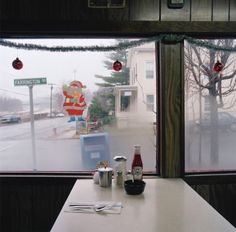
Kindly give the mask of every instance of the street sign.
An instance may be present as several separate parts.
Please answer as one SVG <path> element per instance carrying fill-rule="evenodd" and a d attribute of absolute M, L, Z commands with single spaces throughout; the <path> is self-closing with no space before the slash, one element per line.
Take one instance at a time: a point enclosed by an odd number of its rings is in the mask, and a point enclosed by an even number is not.
<path fill-rule="evenodd" d="M 14 81 L 14 85 L 17 86 L 27 86 L 36 85 L 40 85 L 47 84 L 47 78 L 32 78 L 28 79 L 15 79 Z"/>
<path fill-rule="evenodd" d="M 33 162 L 34 170 L 37 170 L 36 165 L 36 156 L 35 141 L 34 116 L 34 112 L 33 105 L 34 107 L 33 100 L 33 86 L 36 85 L 40 85 L 47 84 L 47 78 L 43 78 L 37 78 L 19 79 L 14 79 L 14 86 L 28 86 L 29 90 L 30 109 L 31 127 L 31 134 L 32 148 Z"/>

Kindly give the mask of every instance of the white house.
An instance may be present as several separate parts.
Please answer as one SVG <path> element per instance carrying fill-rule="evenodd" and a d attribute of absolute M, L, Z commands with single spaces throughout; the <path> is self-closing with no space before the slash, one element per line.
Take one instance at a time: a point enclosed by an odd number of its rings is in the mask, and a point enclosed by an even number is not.
<path fill-rule="evenodd" d="M 116 86 L 114 91 L 115 95 L 115 113 L 118 127 L 131 127 L 136 126 L 142 123 L 151 123 L 156 122 L 156 76 L 155 47 L 155 43 L 149 43 L 138 47 L 132 48 L 128 51 L 127 65 L 130 69 L 130 79 L 129 81 L 130 85 L 126 85 Z"/>

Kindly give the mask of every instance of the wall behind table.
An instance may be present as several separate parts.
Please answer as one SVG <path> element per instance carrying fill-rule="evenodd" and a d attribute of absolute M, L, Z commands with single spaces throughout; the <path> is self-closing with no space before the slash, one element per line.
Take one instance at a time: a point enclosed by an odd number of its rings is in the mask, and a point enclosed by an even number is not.
<path fill-rule="evenodd" d="M 234 175 L 233 177 L 227 176 L 228 177 L 221 176 L 215 177 L 213 176 L 203 177 L 197 176 L 199 177 L 189 177 L 191 178 L 186 177 L 185 180 L 191 187 L 226 219 L 233 225 L 236 227 L 236 210 L 235 212 L 236 206 L 236 181 Z"/>
<path fill-rule="evenodd" d="M 46 177 L 0 177 L 0 232 L 49 232 L 59 213 L 75 182 L 76 178 Z"/>

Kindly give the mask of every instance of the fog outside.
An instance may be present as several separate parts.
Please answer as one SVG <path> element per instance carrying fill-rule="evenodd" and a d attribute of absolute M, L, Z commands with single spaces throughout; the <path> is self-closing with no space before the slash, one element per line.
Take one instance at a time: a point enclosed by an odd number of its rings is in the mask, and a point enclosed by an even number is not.
<path fill-rule="evenodd" d="M 0 113 L 1 119 L 8 115 L 19 116 L 22 122 L 16 123 L 6 123 L 1 120 L 0 129 L 0 171 L 64 171 L 68 172 L 81 171 L 94 171 L 95 165 L 85 165 L 83 162 L 86 155 L 92 155 L 87 151 L 83 154 L 81 140 L 82 136 L 95 136 L 100 134 L 108 144 L 110 165 L 113 165 L 113 157 L 117 155 L 123 155 L 127 157 L 127 169 L 130 169 L 134 151 L 133 146 L 140 143 L 144 166 L 144 171 L 156 172 L 156 158 L 155 143 L 156 139 L 153 128 L 153 121 L 146 120 L 146 114 L 139 114 L 134 117 L 135 111 L 132 114 L 131 124 L 124 121 L 117 127 L 116 116 L 114 110 L 109 111 L 109 122 L 102 120 L 102 124 L 98 127 L 94 126 L 96 122 L 91 119 L 88 110 L 93 101 L 97 99 L 107 91 L 114 94 L 113 88 L 102 87 L 96 84 L 105 82 L 100 78 L 97 78 L 96 75 L 112 77 L 112 73 L 116 73 L 111 66 L 110 70 L 105 67 L 104 61 L 108 60 L 109 52 L 64 52 L 28 51 L 20 49 L 4 47 L 0 47 L 1 52 L 0 57 L 1 64 L 0 73 L 0 105 L 1 103 Z M 78 80 L 86 86 L 83 90 L 87 106 L 82 116 L 88 123 L 88 127 L 83 124 L 76 122 L 67 122 L 71 119 L 63 107 L 63 103 L 65 99 L 62 89 L 63 85 L 69 85 L 73 80 Z M 13 41 L 51 46 L 79 46 L 108 45 L 115 44 L 117 40 L 111 39 L 103 40 L 81 39 L 76 40 L 70 39 L 34 39 L 30 40 L 22 39 Z M 32 135 L 30 119 L 29 92 L 28 86 L 14 86 L 14 79 L 37 78 L 42 77 L 47 78 L 47 85 L 36 85 L 33 87 L 35 142 L 35 151 L 33 151 L 32 144 Z M 23 69 L 17 70 L 12 67 L 12 62 L 18 57 L 23 63 Z M 142 93 L 139 97 L 139 101 L 142 101 L 143 107 L 147 109 L 145 95 L 151 93 Z M 106 153 L 103 147 L 101 153 L 101 159 L 106 158 L 102 153 Z M 111 103 L 106 100 L 103 105 L 105 107 Z M 126 68 L 126 63 L 122 63 L 122 69 Z M 155 112 L 151 112 L 155 116 Z"/>
<path fill-rule="evenodd" d="M 236 64 L 236 58 L 235 53 L 209 49 L 185 43 L 185 170 L 188 172 L 199 172 L 228 171 L 235 170 L 236 164 L 235 152 L 236 126 L 236 105 L 235 84 L 236 72 L 235 68 Z M 235 47 L 236 41 L 232 39 L 222 39 L 220 40 L 212 40 L 206 41 L 210 44 L 223 47 L 231 48 Z"/>

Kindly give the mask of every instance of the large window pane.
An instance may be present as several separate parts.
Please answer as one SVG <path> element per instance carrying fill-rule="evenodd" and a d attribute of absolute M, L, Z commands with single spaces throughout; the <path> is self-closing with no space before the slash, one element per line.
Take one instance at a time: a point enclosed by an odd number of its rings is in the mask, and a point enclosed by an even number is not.
<path fill-rule="evenodd" d="M 53 46 L 94 46 L 94 52 L 58 52 L 35 50 L 26 50 L 0 46 L 0 81 L 1 85 L 0 94 L 0 142 L 1 146 L 0 153 L 0 172 L 23 171 L 66 171 L 73 172 L 94 170 L 98 161 L 107 160 L 113 165 L 113 157 L 119 155 L 128 156 L 127 169 L 130 169 L 134 150 L 133 145 L 140 143 L 145 171 L 156 172 L 156 159 L 155 134 L 153 130 L 153 124 L 156 120 L 155 112 L 148 110 L 146 94 L 156 97 L 155 78 L 146 83 L 145 60 L 155 61 L 155 55 L 154 44 L 149 44 L 124 50 L 105 52 L 96 51 L 96 45 L 108 46 L 117 44 L 120 40 L 128 42 L 128 40 L 116 39 L 11 39 L 12 42 L 43 45 L 48 47 Z M 32 124 L 30 109 L 30 97 L 31 89 L 33 96 L 34 120 Z M 15 69 L 11 63 L 18 58 L 23 64 L 22 69 Z M 32 90 L 25 79 L 34 80 L 36 78 L 43 82 L 34 84 Z M 122 66 L 120 71 L 116 71 L 113 66 L 115 61 L 119 61 Z M 47 83 L 43 83 L 46 77 Z"/>
<path fill-rule="evenodd" d="M 223 50 L 211 49 L 185 43 L 185 172 L 192 172 L 232 171 L 236 171 L 236 158 L 235 154 L 236 144 L 236 97 L 235 93 L 236 73 L 235 71 L 236 59 L 235 53 L 227 52 Z M 204 42 L 218 46 L 231 48 L 236 46 L 236 40 L 230 39 L 222 39 L 218 40 L 207 40 Z"/>

